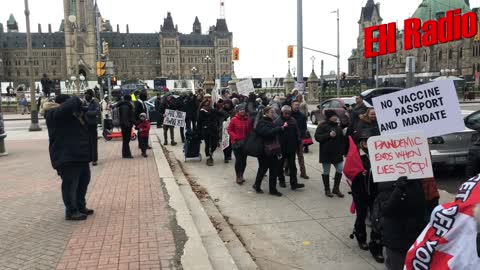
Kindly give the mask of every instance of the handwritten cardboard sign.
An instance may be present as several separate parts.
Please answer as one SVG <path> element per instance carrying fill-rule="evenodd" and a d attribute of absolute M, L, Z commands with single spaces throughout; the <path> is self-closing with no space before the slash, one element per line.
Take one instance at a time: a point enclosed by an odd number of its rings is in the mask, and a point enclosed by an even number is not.
<path fill-rule="evenodd" d="M 237 82 L 236 86 L 237 86 L 238 93 L 244 96 L 249 96 L 249 94 L 255 91 L 252 79 L 250 79 L 252 78 L 248 79 Z"/>
<path fill-rule="evenodd" d="M 181 111 L 166 109 L 165 114 L 165 116 L 163 124 L 169 126 L 181 127 L 185 127 L 186 125 L 185 121 L 186 113 Z"/>
<path fill-rule="evenodd" d="M 229 126 L 230 120 L 223 122 L 222 137 L 222 151 L 230 146 L 230 137 L 227 130 L 228 126 Z"/>
<path fill-rule="evenodd" d="M 411 132 L 392 135 L 378 136 L 372 137 L 368 139 L 368 149 L 374 182 L 383 182 L 394 181 L 403 176 L 408 176 L 409 179 L 420 179 L 433 177 L 433 171 L 430 153 L 428 145 L 427 139 L 422 132 Z"/>
<path fill-rule="evenodd" d="M 430 83 L 399 91 L 372 99 L 373 105 L 375 109 L 379 128 L 382 135 L 394 134 L 403 132 L 416 131 L 424 131 L 427 137 L 439 136 L 456 132 L 462 132 L 465 128 L 464 123 L 456 91 L 452 80 L 442 80 Z"/>

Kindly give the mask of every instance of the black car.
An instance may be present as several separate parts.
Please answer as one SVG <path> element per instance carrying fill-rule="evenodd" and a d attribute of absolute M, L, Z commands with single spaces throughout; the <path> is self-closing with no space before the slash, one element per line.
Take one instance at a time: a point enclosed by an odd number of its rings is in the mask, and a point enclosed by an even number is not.
<path fill-rule="evenodd" d="M 365 102 L 368 107 L 372 107 L 373 106 L 372 101 L 373 98 L 381 96 L 387 94 L 393 93 L 404 89 L 405 88 L 397 87 L 381 87 L 379 88 L 369 89 L 362 92 L 361 95 L 363 98 Z"/>

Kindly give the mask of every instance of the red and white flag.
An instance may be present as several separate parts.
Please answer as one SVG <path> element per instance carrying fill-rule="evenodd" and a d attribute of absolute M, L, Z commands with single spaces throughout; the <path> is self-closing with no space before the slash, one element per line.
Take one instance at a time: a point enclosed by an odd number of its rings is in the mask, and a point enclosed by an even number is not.
<path fill-rule="evenodd" d="M 407 253 L 404 270 L 469 270 L 480 269 L 480 259 L 477 248 L 478 223 L 474 216 L 474 209 L 480 202 L 480 175 L 470 179 L 462 184 L 459 189 L 454 202 L 449 203 L 437 206 L 431 216 L 430 222 Z"/>
<path fill-rule="evenodd" d="M 351 188 L 351 186 L 355 178 L 358 174 L 363 172 L 365 170 L 356 145 L 351 136 L 349 136 L 349 149 L 346 158 L 344 166 L 343 171 L 344 174 L 347 179 L 347 183 L 348 183 Z M 355 206 L 353 200 L 350 210 L 351 214 L 355 213 Z"/>

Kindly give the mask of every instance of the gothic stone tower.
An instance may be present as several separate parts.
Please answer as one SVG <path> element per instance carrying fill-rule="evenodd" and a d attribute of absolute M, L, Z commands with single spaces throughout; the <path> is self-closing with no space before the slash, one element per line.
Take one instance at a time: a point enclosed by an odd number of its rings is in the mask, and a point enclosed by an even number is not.
<path fill-rule="evenodd" d="M 78 77 L 78 74 L 83 74 L 86 78 L 86 80 L 94 80 L 96 77 L 95 73 L 96 51 L 95 17 L 95 8 L 93 0 L 64 0 L 65 34 L 65 45 L 66 55 L 67 73 L 69 78 L 73 75 Z M 75 15 L 76 20 L 73 23 L 68 19 Z"/>

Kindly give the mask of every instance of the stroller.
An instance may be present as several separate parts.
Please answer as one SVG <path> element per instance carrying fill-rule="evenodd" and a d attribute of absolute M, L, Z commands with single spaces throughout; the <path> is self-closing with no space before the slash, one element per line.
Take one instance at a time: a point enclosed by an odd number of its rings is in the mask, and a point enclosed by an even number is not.
<path fill-rule="evenodd" d="M 198 132 L 187 129 L 185 133 L 185 142 L 183 152 L 184 150 L 184 162 L 193 160 L 200 161 L 202 160 L 202 156 L 200 152 L 201 140 L 201 138 Z"/>

